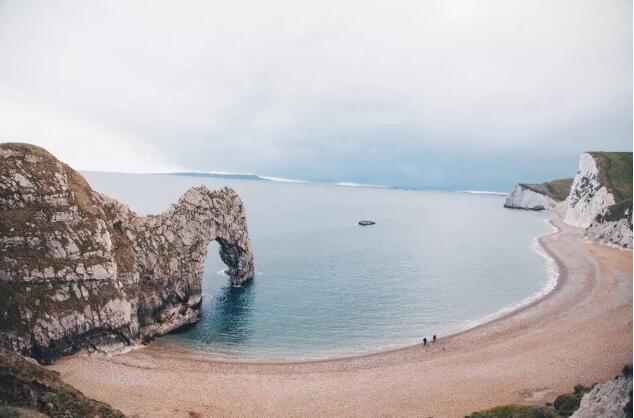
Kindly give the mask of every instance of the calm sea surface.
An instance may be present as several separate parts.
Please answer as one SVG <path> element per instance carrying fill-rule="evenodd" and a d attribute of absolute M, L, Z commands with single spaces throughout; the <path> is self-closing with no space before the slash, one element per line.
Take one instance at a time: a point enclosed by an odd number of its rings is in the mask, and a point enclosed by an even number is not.
<path fill-rule="evenodd" d="M 94 189 L 124 202 L 139 214 L 161 213 L 191 186 L 203 184 L 213 189 L 229 185 L 240 194 L 246 206 L 249 230 L 256 257 L 256 276 L 252 284 L 233 289 L 222 272 L 224 268 L 215 242 L 210 245 L 204 278 L 203 319 L 199 324 L 183 332 L 159 339 L 155 344 L 186 349 L 207 355 L 244 359 L 310 359 L 368 353 L 418 342 L 434 333 L 440 337 L 469 327 L 535 297 L 553 282 L 551 265 L 536 249 L 535 238 L 551 231 L 546 214 L 504 209 L 502 196 L 285 183 L 158 175 L 138 175 L 85 172 L 85 176 Z M 375 220 L 377 225 L 362 228 L 356 224 L 361 219 Z"/>

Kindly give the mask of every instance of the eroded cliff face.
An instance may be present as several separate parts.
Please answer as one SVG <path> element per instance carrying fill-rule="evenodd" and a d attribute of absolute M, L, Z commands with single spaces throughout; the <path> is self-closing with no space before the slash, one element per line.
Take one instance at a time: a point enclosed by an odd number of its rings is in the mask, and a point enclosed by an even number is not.
<path fill-rule="evenodd" d="M 190 189 L 166 212 L 153 216 L 139 217 L 126 206 L 92 190 L 82 176 L 41 148 L 25 144 L 0 144 L 0 296 L 0 345 L 47 363 L 80 348 L 108 351 L 125 347 L 199 320 L 203 269 L 209 242 L 217 239 L 232 284 L 239 285 L 254 276 L 254 261 L 247 230 L 245 211 L 239 196 L 229 187 L 214 192 L 200 186 Z"/>
<path fill-rule="evenodd" d="M 586 239 L 592 242 L 632 251 L 632 207 L 631 188 L 632 154 L 623 152 L 593 152 L 581 154 L 577 175 L 572 179 L 563 179 L 537 184 L 517 184 L 506 198 L 504 206 L 510 208 L 537 210 L 551 210 L 561 216 L 567 224 L 584 229 Z"/>
<path fill-rule="evenodd" d="M 632 199 L 618 200 L 605 183 L 597 157 L 589 153 L 583 153 L 580 158 L 579 169 L 573 181 L 564 218 L 565 222 L 571 225 L 586 229 L 585 236 L 589 241 L 622 249 L 632 250 Z M 631 157 L 629 171 L 631 173 Z"/>
<path fill-rule="evenodd" d="M 632 400 L 632 376 L 621 375 L 613 380 L 600 384 L 595 385 L 591 391 L 584 395 L 580 403 L 579 408 L 570 418 L 594 418 L 598 417 L 613 418 L 625 418 L 631 416 Z M 629 408 L 630 414 L 627 413 Z"/>
<path fill-rule="evenodd" d="M 570 194 L 568 200 L 568 205 L 564 219 L 567 224 L 579 227 L 584 229 L 589 227 L 599 213 L 605 208 L 614 204 L 615 202 L 614 196 L 609 192 L 606 186 L 601 183 L 599 175 L 599 170 L 595 160 L 590 153 L 583 153 L 580 158 L 579 169 L 573 181 Z"/>
<path fill-rule="evenodd" d="M 545 194 L 539 193 L 529 188 L 523 184 L 517 184 L 507 196 L 503 207 L 516 209 L 537 210 L 545 210 L 554 209 L 557 203 L 555 200 Z"/>
<path fill-rule="evenodd" d="M 603 209 L 597 216 L 586 230 L 585 237 L 592 242 L 621 249 L 632 250 L 633 242 L 633 235 L 632 212 L 631 201 L 627 201 L 620 204 L 616 204 Z"/>

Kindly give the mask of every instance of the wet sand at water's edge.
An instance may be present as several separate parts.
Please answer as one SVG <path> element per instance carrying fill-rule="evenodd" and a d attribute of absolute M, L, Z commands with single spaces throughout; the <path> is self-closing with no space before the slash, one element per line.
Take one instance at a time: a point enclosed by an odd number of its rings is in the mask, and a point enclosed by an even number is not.
<path fill-rule="evenodd" d="M 221 362 L 159 349 L 153 346 L 108 358 L 99 358 L 77 355 L 64 358 L 51 367 L 61 373 L 63 379 L 91 397 L 108 403 L 129 415 L 142 417 L 289 416 L 385 416 L 460 417 L 477 410 L 507 403 L 544 404 L 564 392 L 570 392 L 575 384 L 588 384 L 613 378 L 632 357 L 632 253 L 585 243 L 579 230 L 566 226 L 557 219 L 553 222 L 561 231 L 539 239 L 541 244 L 556 261 L 559 269 L 559 280 L 554 290 L 543 298 L 510 314 L 456 335 L 442 338 L 427 347 L 421 345 L 360 357 L 315 362 L 270 364 Z"/>

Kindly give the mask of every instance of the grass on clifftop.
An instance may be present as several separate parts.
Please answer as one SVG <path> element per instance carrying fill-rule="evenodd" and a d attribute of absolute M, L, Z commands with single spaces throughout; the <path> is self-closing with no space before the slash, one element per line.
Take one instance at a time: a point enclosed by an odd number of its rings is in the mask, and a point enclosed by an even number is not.
<path fill-rule="evenodd" d="M 0 417 L 39 417 L 43 415 L 47 416 L 71 418 L 97 417 L 104 418 L 124 418 L 123 414 L 104 403 L 88 398 L 79 391 L 61 380 L 58 372 L 49 370 L 41 366 L 3 348 L 0 348 Z"/>
<path fill-rule="evenodd" d="M 597 162 L 600 174 L 601 183 L 605 185 L 615 198 L 615 203 L 632 199 L 632 158 L 633 154 L 630 152 L 590 152 Z"/>
<path fill-rule="evenodd" d="M 550 407 L 538 407 L 519 405 L 506 405 L 497 407 L 484 411 L 476 412 L 464 418 L 562 418 L 562 416 L 558 414 L 554 408 Z"/>
<path fill-rule="evenodd" d="M 568 196 L 570 192 L 573 180 L 571 177 L 566 179 L 560 179 L 542 183 L 540 184 L 521 184 L 529 189 L 534 191 L 538 193 L 544 194 L 548 196 L 557 201 L 561 201 L 565 200 Z"/>

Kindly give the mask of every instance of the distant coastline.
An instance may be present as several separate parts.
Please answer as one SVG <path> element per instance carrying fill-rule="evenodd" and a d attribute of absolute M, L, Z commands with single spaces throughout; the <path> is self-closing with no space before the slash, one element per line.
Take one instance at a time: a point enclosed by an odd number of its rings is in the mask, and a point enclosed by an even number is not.
<path fill-rule="evenodd" d="M 502 196 L 506 196 L 509 192 L 504 192 L 483 190 L 442 189 L 431 187 L 388 185 L 361 183 L 349 181 L 336 181 L 332 182 L 320 181 L 311 181 L 302 179 L 298 179 L 239 172 L 211 171 L 178 171 L 156 172 L 113 172 L 94 170 L 78 170 L 81 172 L 96 172 L 112 174 L 164 175 L 171 176 L 210 178 L 233 180 L 257 181 L 281 183 L 296 184 L 305 184 L 324 185 L 344 187 L 374 188 L 409 191 L 426 191 L 473 194 Z"/>

